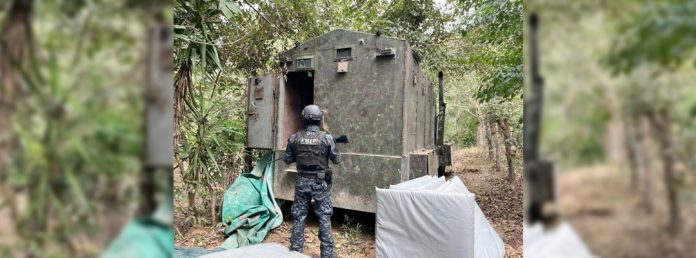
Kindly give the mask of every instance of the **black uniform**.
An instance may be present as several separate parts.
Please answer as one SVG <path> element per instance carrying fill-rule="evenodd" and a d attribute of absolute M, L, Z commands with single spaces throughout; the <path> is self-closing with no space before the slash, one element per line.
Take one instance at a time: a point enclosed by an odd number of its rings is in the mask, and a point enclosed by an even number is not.
<path fill-rule="evenodd" d="M 320 130 L 319 126 L 313 124 L 292 135 L 288 141 L 284 161 L 287 165 L 297 161 L 298 175 L 295 190 L 294 202 L 292 207 L 293 225 L 291 241 L 291 250 L 302 253 L 304 245 L 304 232 L 305 222 L 312 197 L 315 201 L 315 213 L 319 221 L 319 238 L 321 242 L 321 258 L 333 257 L 334 240 L 331 231 L 331 218 L 333 211 L 331 200 L 332 173 L 329 168 L 328 159 L 336 164 L 340 163 L 340 154 L 337 150 L 333 139 L 331 135 Z"/>

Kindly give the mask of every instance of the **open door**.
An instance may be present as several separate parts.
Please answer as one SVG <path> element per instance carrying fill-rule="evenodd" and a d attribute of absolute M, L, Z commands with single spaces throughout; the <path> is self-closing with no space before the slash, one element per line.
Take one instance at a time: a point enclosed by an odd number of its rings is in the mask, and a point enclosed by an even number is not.
<path fill-rule="evenodd" d="M 266 74 L 251 78 L 248 82 L 247 129 L 247 147 L 257 149 L 273 149 L 273 118 L 274 102 L 273 90 L 276 84 L 276 76 L 273 74 Z"/>
<path fill-rule="evenodd" d="M 285 149 L 289 138 L 294 133 L 305 127 L 305 123 L 301 115 L 302 109 L 306 106 L 314 103 L 314 84 L 313 71 L 302 71 L 300 72 L 291 72 L 286 75 L 287 81 L 280 80 L 279 85 L 278 112 L 278 122 L 277 145 L 278 149 Z"/>

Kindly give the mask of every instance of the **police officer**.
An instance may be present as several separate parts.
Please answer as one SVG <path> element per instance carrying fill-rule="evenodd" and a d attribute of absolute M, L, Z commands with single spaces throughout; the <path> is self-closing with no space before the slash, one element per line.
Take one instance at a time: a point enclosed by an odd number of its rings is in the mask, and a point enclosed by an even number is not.
<path fill-rule="evenodd" d="M 298 173 L 295 189 L 294 202 L 291 209 L 293 220 L 293 224 L 290 250 L 302 253 L 304 246 L 304 235 L 305 221 L 312 198 L 315 200 L 314 212 L 318 218 L 320 228 L 319 233 L 321 256 L 323 258 L 333 257 L 334 240 L 331 231 L 331 217 L 333 213 L 331 198 L 332 177 L 328 162 L 329 158 L 335 164 L 341 163 L 340 154 L 336 149 L 335 143 L 331 135 L 321 130 L 320 125 L 323 114 L 318 105 L 308 105 L 302 111 L 302 115 L 306 122 L 306 128 L 297 132 L 289 138 L 284 159 L 285 164 L 297 163 Z"/>

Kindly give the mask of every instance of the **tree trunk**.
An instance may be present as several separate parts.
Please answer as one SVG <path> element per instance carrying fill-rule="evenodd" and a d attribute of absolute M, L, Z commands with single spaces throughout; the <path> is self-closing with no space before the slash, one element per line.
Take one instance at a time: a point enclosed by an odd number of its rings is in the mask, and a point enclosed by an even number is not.
<path fill-rule="evenodd" d="M 11 223 L 19 223 L 20 215 L 17 196 L 10 186 L 4 184 L 9 182 L 9 180 L 4 180 L 4 172 L 9 171 L 13 157 L 18 150 L 19 146 L 17 139 L 12 136 L 14 103 L 18 103 L 17 97 L 21 95 L 20 79 L 14 65 L 27 66 L 26 60 L 30 50 L 33 45 L 32 36 L 32 26 L 31 19 L 33 11 L 33 0 L 14 0 L 7 12 L 4 21 L 0 22 L 4 27 L 0 33 L 0 171 L 0 175 L 0 188 L 8 189 L 6 197 L 8 205 Z M 14 228 L 19 228 L 22 226 L 17 226 Z"/>
<path fill-rule="evenodd" d="M 483 147 L 487 146 L 487 138 L 488 138 L 487 134 L 487 130 L 484 124 L 480 124 L 477 126 L 476 137 L 477 147 Z M 458 127 L 456 131 L 459 132 L 459 131 Z M 459 123 L 455 123 L 458 125 L 459 125 Z"/>
<path fill-rule="evenodd" d="M 16 138 L 11 136 L 12 124 L 12 115 L 14 108 L 14 103 L 18 103 L 16 97 L 20 95 L 21 91 L 19 76 L 14 65 L 27 66 L 26 60 L 32 45 L 32 32 L 31 19 L 33 7 L 33 1 L 29 0 L 14 0 L 8 10 L 3 30 L 0 33 L 0 171 L 7 171 L 14 152 L 16 152 L 17 142 Z"/>
<path fill-rule="evenodd" d="M 209 181 L 207 188 L 208 188 L 210 203 L 210 208 L 212 225 L 216 225 L 218 221 L 218 218 L 216 210 L 216 202 L 218 197 L 214 190 L 212 186 L 214 186 Z"/>
<path fill-rule="evenodd" d="M 639 180 L 639 167 L 638 163 L 639 161 L 637 157 L 638 153 L 638 149 L 639 139 L 637 131 L 634 125 L 628 125 L 624 127 L 625 132 L 624 134 L 625 138 L 624 145 L 626 156 L 628 163 L 630 176 L 631 186 L 634 190 L 638 190 Z"/>
<path fill-rule="evenodd" d="M 492 130 L 490 124 L 486 123 L 484 123 L 485 130 L 486 134 L 488 151 L 488 156 L 489 160 L 494 160 L 494 154 L 493 139 L 493 135 Z"/>
<path fill-rule="evenodd" d="M 493 124 L 489 124 L 492 130 L 492 144 L 493 154 L 494 164 L 494 168 L 495 172 L 500 171 L 500 162 L 498 146 L 498 128 L 497 126 L 494 122 Z"/>
<path fill-rule="evenodd" d="M 507 119 L 498 119 L 497 121 L 501 131 L 502 131 L 504 141 L 505 153 L 508 169 L 508 178 L 507 178 L 510 183 L 514 183 L 515 177 L 513 163 L 513 158 L 514 154 L 512 150 L 512 140 L 510 134 L 510 130 Z"/>
<path fill-rule="evenodd" d="M 669 214 L 669 218 L 668 232 L 674 236 L 680 233 L 682 222 L 681 224 L 679 201 L 678 201 L 676 180 L 674 171 L 675 155 L 672 141 L 671 120 L 669 111 L 665 108 L 660 109 L 650 113 L 650 120 L 657 132 L 660 144 L 661 154 L 663 166 L 665 184 L 668 196 Z"/>
<path fill-rule="evenodd" d="M 610 119 L 608 122 L 605 137 L 605 147 L 607 154 L 608 161 L 614 165 L 621 166 L 626 162 L 622 159 L 627 155 L 624 153 L 625 139 L 624 133 L 626 125 L 624 119 L 623 111 L 621 107 L 621 100 L 617 95 L 616 90 L 611 81 L 607 78 L 606 74 L 600 71 L 601 74 L 600 79 L 600 85 L 605 91 L 605 103 L 610 115 Z"/>
<path fill-rule="evenodd" d="M 186 110 L 185 98 L 190 94 L 190 88 L 192 87 L 191 74 L 191 68 L 188 63 L 184 63 L 179 69 L 175 77 L 174 88 L 175 90 L 174 95 L 175 99 L 174 100 L 174 140 L 173 138 L 174 144 L 173 145 L 176 150 L 179 147 L 181 139 L 181 133 L 180 124 L 183 118 L 184 113 Z M 173 152 L 178 156 L 177 151 Z"/>
<path fill-rule="evenodd" d="M 608 122 L 604 142 L 604 148 L 606 151 L 607 160 L 610 164 L 621 166 L 624 162 L 623 158 L 627 155 L 623 151 L 625 137 L 623 136 L 625 124 L 622 106 L 622 100 L 617 93 L 617 89 L 614 86 L 616 83 L 615 79 L 604 69 L 593 62 L 585 62 L 588 64 L 592 64 L 587 67 L 590 73 L 598 82 L 598 84 L 604 91 L 603 97 L 605 98 L 602 102 L 611 116 Z M 588 58 L 587 56 L 583 56 L 580 58 Z"/>
<path fill-rule="evenodd" d="M 623 147 L 625 144 L 624 142 L 625 136 L 623 135 L 625 130 L 624 129 L 625 126 L 620 114 L 613 113 L 616 111 L 611 111 L 611 117 L 612 117 L 607 125 L 607 128 L 605 136 L 605 142 L 604 146 L 607 152 L 608 160 L 611 164 L 615 165 L 619 167 L 626 163 L 623 159 L 626 155 Z"/>
<path fill-rule="evenodd" d="M 191 69 L 188 63 L 184 63 L 179 69 L 175 77 L 174 88 L 174 122 L 173 127 L 174 133 L 173 146 L 175 150 L 179 148 L 181 144 L 181 137 L 182 137 L 180 125 L 186 110 L 185 100 L 190 93 L 191 81 Z M 187 195 L 189 213 L 196 218 L 198 215 L 195 202 L 196 198 L 196 186 L 193 182 L 194 178 L 193 175 L 198 171 L 193 171 L 198 168 L 193 168 L 187 173 L 185 168 L 180 165 L 180 170 L 183 177 Z M 175 161 L 181 164 L 181 158 L 178 151 L 174 151 Z M 188 165 L 196 164 L 189 158 Z"/>
<path fill-rule="evenodd" d="M 195 200 L 196 196 L 195 189 L 189 189 L 187 190 L 188 200 L 188 206 L 190 214 L 195 217 L 198 217 L 198 213 L 196 208 L 195 205 Z"/>
<path fill-rule="evenodd" d="M 652 142 L 650 141 L 651 137 L 651 131 L 649 122 L 646 116 L 641 116 L 639 119 L 639 130 L 637 142 L 638 149 L 637 156 L 639 189 L 643 198 L 643 206 L 647 213 L 652 213 L 653 209 L 652 194 L 652 171 L 654 168 L 649 150 L 654 149 Z"/>
<path fill-rule="evenodd" d="M 483 147 L 487 146 L 490 147 L 490 129 L 486 123 L 484 114 L 483 114 L 479 104 L 476 102 L 472 102 L 475 103 L 476 117 L 478 122 L 477 131 L 477 144 L 479 147 Z M 455 124 L 460 126 L 460 120 L 462 115 L 461 112 L 458 116 Z M 488 159 L 492 158 L 491 154 Z M 456 130 L 459 131 L 459 129 Z"/>

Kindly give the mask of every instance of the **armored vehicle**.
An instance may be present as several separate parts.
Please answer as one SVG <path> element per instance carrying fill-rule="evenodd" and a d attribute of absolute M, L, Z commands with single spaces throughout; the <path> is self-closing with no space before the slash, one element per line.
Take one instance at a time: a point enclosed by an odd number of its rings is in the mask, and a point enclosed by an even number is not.
<path fill-rule="evenodd" d="M 338 29 L 303 43 L 278 55 L 278 72 L 253 77 L 248 81 L 247 126 L 247 148 L 272 150 L 277 158 L 282 157 L 289 137 L 304 126 L 300 111 L 308 104 L 318 104 L 323 110 L 326 129 L 335 136 L 344 134 L 349 136 L 350 143 L 337 146 L 342 155 L 342 164 L 332 165 L 333 176 L 332 202 L 335 207 L 370 212 L 375 212 L 375 187 L 382 188 L 425 175 L 439 175 L 451 161 L 449 145 L 442 144 L 441 132 L 444 122 L 444 104 L 440 98 L 441 111 L 437 111 L 434 87 L 420 67 L 420 58 L 406 40 L 375 34 Z M 280 160 L 276 160 L 274 168 L 274 192 L 277 199 L 292 200 L 297 172 L 294 164 L 286 165 Z"/>

